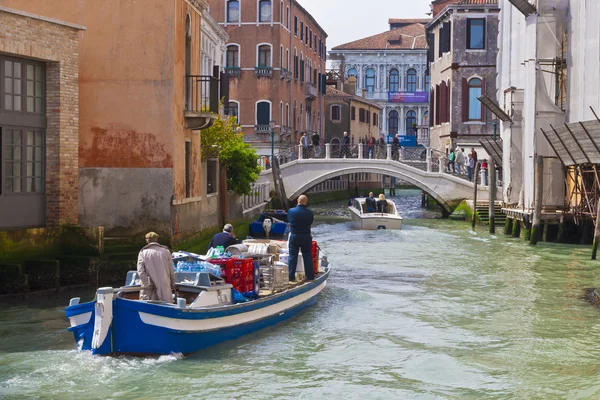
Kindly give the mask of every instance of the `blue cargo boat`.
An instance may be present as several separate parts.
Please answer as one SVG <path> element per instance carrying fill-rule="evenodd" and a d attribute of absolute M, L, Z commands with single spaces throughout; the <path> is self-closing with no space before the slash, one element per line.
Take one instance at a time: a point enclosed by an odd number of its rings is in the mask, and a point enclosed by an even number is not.
<path fill-rule="evenodd" d="M 260 214 L 256 221 L 250 223 L 249 230 L 249 236 L 256 238 L 267 238 L 267 232 L 265 231 L 265 227 L 270 230 L 268 237 L 273 239 L 278 238 L 280 239 L 285 237 L 288 225 L 287 212 L 283 210 L 272 210 L 270 211 L 266 211 Z M 271 223 L 266 225 L 264 221 L 268 219 L 272 220 Z"/>

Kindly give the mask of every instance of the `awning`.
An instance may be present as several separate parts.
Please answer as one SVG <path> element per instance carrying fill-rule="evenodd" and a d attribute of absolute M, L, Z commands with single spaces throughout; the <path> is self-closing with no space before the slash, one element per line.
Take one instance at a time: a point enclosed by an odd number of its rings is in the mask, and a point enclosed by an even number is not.
<path fill-rule="evenodd" d="M 571 166 L 583 164 L 600 164 L 600 121 L 596 120 L 589 121 L 570 123 L 560 127 L 555 127 L 551 126 L 551 129 L 540 129 L 557 155 L 565 166 Z"/>
<path fill-rule="evenodd" d="M 507 0 L 512 4 L 526 17 L 536 12 L 536 7 L 527 0 Z"/>
<path fill-rule="evenodd" d="M 486 95 L 481 96 L 477 99 L 487 108 L 500 119 L 505 122 L 510 121 L 511 121 L 511 119 L 500 107 L 496 102 Z"/>
<path fill-rule="evenodd" d="M 484 150 L 488 153 L 495 164 L 499 168 L 503 167 L 502 166 L 503 142 L 501 139 L 495 141 L 492 139 L 486 138 L 479 141 Z"/>

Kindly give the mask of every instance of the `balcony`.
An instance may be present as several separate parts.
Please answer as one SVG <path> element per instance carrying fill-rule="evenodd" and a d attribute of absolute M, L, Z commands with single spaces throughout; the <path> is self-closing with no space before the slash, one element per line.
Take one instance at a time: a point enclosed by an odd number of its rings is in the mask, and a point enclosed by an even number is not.
<path fill-rule="evenodd" d="M 219 113 L 219 79 L 211 76 L 197 75 L 185 76 L 185 91 L 186 93 L 184 113 L 186 129 L 205 129 L 212 126 Z"/>
<path fill-rule="evenodd" d="M 317 95 L 317 89 L 315 85 L 309 82 L 306 82 L 305 85 L 305 95 L 306 99 L 312 100 L 316 99 Z"/>
<path fill-rule="evenodd" d="M 239 78 L 241 74 L 241 68 L 239 67 L 225 67 L 224 69 L 226 74 L 230 77 L 235 77 Z"/>
<path fill-rule="evenodd" d="M 272 76 L 272 67 L 262 66 L 258 66 L 256 67 L 255 68 L 255 75 L 258 77 L 266 77 L 271 78 Z"/>
<path fill-rule="evenodd" d="M 292 78 L 292 72 L 284 68 L 281 68 L 280 71 L 280 79 L 284 79 L 289 82 Z"/>
<path fill-rule="evenodd" d="M 270 133 L 271 131 L 271 129 L 270 125 L 255 125 L 255 133 L 258 134 Z"/>

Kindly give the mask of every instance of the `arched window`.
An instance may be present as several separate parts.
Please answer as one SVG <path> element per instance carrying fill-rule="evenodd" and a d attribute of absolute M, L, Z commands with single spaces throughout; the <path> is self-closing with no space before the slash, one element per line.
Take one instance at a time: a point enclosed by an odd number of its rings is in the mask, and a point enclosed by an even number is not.
<path fill-rule="evenodd" d="M 392 92 L 398 92 L 399 90 L 399 71 L 396 69 L 392 69 L 389 74 L 389 91 Z"/>
<path fill-rule="evenodd" d="M 227 3 L 227 22 L 231 23 L 240 22 L 240 2 L 237 0 L 228 0 Z"/>
<path fill-rule="evenodd" d="M 258 101 L 256 107 L 256 125 L 263 126 L 269 126 L 271 118 L 271 103 L 267 101 Z"/>
<path fill-rule="evenodd" d="M 407 72 L 407 92 L 416 92 L 417 80 L 417 75 L 416 70 L 410 68 Z"/>
<path fill-rule="evenodd" d="M 286 114 L 285 118 L 286 118 L 285 122 L 285 126 L 289 128 L 290 126 L 289 122 L 290 116 L 289 109 L 289 105 L 290 104 L 286 103 Z"/>
<path fill-rule="evenodd" d="M 239 103 L 236 101 L 230 101 L 228 104 L 227 115 L 231 117 L 235 117 L 236 121 L 236 122 L 239 126 Z"/>
<path fill-rule="evenodd" d="M 406 134 L 409 135 L 414 136 L 416 133 L 415 124 L 416 126 L 416 112 L 412 110 L 411 110 L 407 112 L 406 117 Z"/>
<path fill-rule="evenodd" d="M 482 103 L 478 99 L 482 94 L 482 80 L 478 78 L 473 78 L 468 81 L 468 120 L 479 121 L 483 119 L 482 107 Z"/>
<path fill-rule="evenodd" d="M 398 124 L 399 120 L 398 116 L 398 112 L 394 110 L 393 110 L 389 113 L 388 124 L 388 134 L 394 135 L 398 133 Z"/>
<path fill-rule="evenodd" d="M 271 59 L 271 45 L 265 44 L 258 46 L 258 62 L 257 66 L 260 67 L 270 67 L 272 66 Z"/>
<path fill-rule="evenodd" d="M 226 68 L 238 68 L 240 67 L 239 62 L 239 47 L 238 45 L 234 45 L 232 44 L 227 46 L 226 59 Z"/>
<path fill-rule="evenodd" d="M 272 4 L 271 0 L 259 0 L 259 22 L 271 22 L 272 20 Z"/>
<path fill-rule="evenodd" d="M 280 102 L 280 126 L 284 126 L 284 113 L 283 115 L 284 109 L 283 102 Z"/>
<path fill-rule="evenodd" d="M 375 70 L 371 68 L 370 68 L 366 70 L 365 77 L 365 89 L 366 87 L 368 93 L 373 93 L 374 91 L 376 81 L 375 76 Z"/>
<path fill-rule="evenodd" d="M 341 121 L 341 106 L 337 105 L 332 105 L 331 108 L 331 120 L 334 121 Z"/>
<path fill-rule="evenodd" d="M 348 78 L 349 77 L 353 76 L 351 77 L 356 77 L 357 75 L 357 70 L 354 68 L 350 68 L 347 73 Z"/>

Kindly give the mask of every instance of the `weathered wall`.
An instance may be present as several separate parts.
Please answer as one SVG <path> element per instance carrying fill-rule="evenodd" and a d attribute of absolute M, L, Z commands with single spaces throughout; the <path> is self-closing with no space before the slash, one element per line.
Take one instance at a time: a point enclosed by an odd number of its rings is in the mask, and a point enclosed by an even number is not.
<path fill-rule="evenodd" d="M 325 100 L 325 134 L 324 139 L 328 144 L 332 138 L 337 138 L 341 140 L 344 131 L 351 132 L 350 126 L 351 120 L 350 107 L 347 101 L 326 97 Z M 331 107 L 338 104 L 341 108 L 341 121 L 333 121 L 331 117 Z M 358 111 L 357 109 L 356 114 L 358 119 Z"/>
<path fill-rule="evenodd" d="M 79 44 L 81 33 L 80 28 L 47 21 L 0 10 L 0 52 L 19 57 L 35 58 L 46 62 L 46 115 L 47 119 L 46 140 L 46 223 L 50 226 L 77 222 L 78 139 L 79 94 L 78 81 Z M 21 2 L 0 0 L 0 7 L 12 6 L 18 9 Z M 35 9 L 34 13 L 50 16 Z"/>
<path fill-rule="evenodd" d="M 108 235 L 135 234 L 141 234 L 150 231 L 157 231 L 163 237 L 170 237 L 171 227 L 171 216 L 170 205 L 173 183 L 173 171 L 169 168 L 81 168 L 79 182 L 79 211 L 81 224 L 91 226 L 104 226 Z"/>

